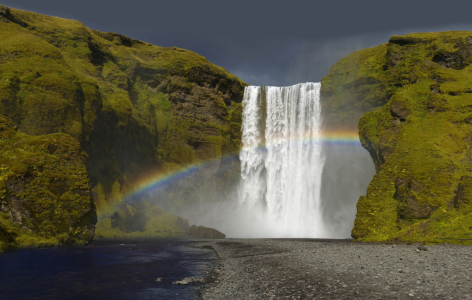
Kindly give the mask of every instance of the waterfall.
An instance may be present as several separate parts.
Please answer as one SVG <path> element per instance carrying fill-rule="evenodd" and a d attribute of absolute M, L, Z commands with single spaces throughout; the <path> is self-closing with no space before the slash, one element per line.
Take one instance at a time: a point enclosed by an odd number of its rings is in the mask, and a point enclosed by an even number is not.
<path fill-rule="evenodd" d="M 268 87 L 250 86 L 245 89 L 243 101 L 242 148 L 240 153 L 241 167 L 241 183 L 239 197 L 239 205 L 254 216 L 253 221 L 269 230 L 265 237 L 327 237 L 321 213 L 321 179 L 324 163 L 322 155 L 322 146 L 319 140 L 321 123 L 320 83 L 303 83 L 288 87 Z"/>

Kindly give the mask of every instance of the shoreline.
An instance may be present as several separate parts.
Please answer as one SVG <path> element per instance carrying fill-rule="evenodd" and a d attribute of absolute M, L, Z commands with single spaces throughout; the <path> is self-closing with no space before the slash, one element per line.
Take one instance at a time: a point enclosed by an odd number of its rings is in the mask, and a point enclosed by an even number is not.
<path fill-rule="evenodd" d="M 195 241 L 195 246 L 213 249 L 217 257 L 212 269 L 198 292 L 199 299 L 381 299 L 472 299 L 472 247 L 459 245 L 436 245 L 426 246 L 427 251 L 417 250 L 418 245 L 361 243 L 347 240 L 296 239 L 227 239 L 211 241 Z"/>

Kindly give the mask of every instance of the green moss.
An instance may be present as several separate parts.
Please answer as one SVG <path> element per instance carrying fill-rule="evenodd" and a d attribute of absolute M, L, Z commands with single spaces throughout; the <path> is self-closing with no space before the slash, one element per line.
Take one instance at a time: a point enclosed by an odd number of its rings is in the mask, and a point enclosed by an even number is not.
<path fill-rule="evenodd" d="M 7 213 L 4 212 L 0 212 L 0 252 L 2 251 L 9 250 L 20 247 L 22 248 L 41 247 L 56 246 L 60 245 L 61 241 L 67 238 L 62 235 L 58 235 L 57 237 L 47 237 L 33 233 L 12 222 Z"/>
<path fill-rule="evenodd" d="M 2 211 L 8 212 L 14 217 L 9 217 L 6 213 L 2 213 L 0 226 L 9 238 L 9 244 L 4 242 L 3 248 L 14 247 L 26 247 L 32 245 L 86 243 L 93 238 L 95 213 L 90 194 L 86 168 L 84 164 L 85 156 L 76 140 L 65 134 L 59 133 L 33 137 L 19 132 L 11 120 L 0 115 L 0 203 Z"/>
<path fill-rule="evenodd" d="M 359 128 L 361 143 L 370 153 L 376 166 L 377 174 L 370 183 L 366 195 L 360 198 L 357 205 L 357 214 L 352 235 L 361 241 L 383 241 L 399 239 L 408 242 L 420 242 L 437 243 L 448 242 L 471 244 L 472 240 L 470 223 L 472 219 L 470 208 L 467 204 L 456 206 L 456 202 L 469 203 L 469 195 L 457 192 L 471 174 L 471 139 L 472 127 L 470 123 L 472 99 L 469 88 L 472 83 L 470 75 L 471 68 L 468 53 L 472 53 L 469 43 L 472 34 L 468 32 L 446 32 L 442 33 L 414 34 L 391 38 L 387 44 L 374 48 L 359 51 L 345 58 L 333 66 L 330 75 L 322 81 L 327 83 L 325 105 L 334 115 L 339 107 L 348 110 L 364 106 L 367 113 L 360 119 Z M 364 79 L 367 75 L 375 79 L 378 89 Z M 372 96 L 380 101 L 378 107 L 369 100 Z M 354 65 L 350 70 L 342 70 L 348 65 Z M 363 63 L 361 57 L 372 57 Z M 342 103 L 337 106 L 332 103 Z"/>

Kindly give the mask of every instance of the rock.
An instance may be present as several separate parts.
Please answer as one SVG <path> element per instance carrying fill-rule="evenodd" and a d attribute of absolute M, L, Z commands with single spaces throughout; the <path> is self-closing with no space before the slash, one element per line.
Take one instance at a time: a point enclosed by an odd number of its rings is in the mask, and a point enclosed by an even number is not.
<path fill-rule="evenodd" d="M 187 277 L 183 279 L 182 280 L 173 282 L 173 284 L 178 285 L 188 285 L 190 283 L 203 283 L 206 281 L 203 278 Z"/>
<path fill-rule="evenodd" d="M 400 177 L 395 180 L 395 188 L 397 199 L 401 204 L 399 207 L 400 217 L 403 219 L 408 219 L 412 218 L 423 219 L 429 217 L 432 212 L 435 209 L 426 202 L 418 200 L 419 196 L 428 192 L 425 186 L 414 178 L 408 181 Z"/>
<path fill-rule="evenodd" d="M 463 69 L 471 63 L 471 56 L 472 48 L 467 44 L 456 44 L 457 51 L 449 51 L 442 49 L 437 50 L 434 54 L 432 61 L 437 63 L 443 67 L 447 68 L 451 68 L 459 70 Z"/>
<path fill-rule="evenodd" d="M 432 94 L 428 96 L 428 100 L 427 104 L 428 108 L 428 113 L 439 112 L 446 112 L 448 109 L 448 103 L 447 98 L 443 95 Z"/>
<path fill-rule="evenodd" d="M 423 245 L 421 245 L 417 247 L 418 250 L 423 251 L 427 251 L 427 248 Z"/>
<path fill-rule="evenodd" d="M 9 8 L 3 5 L 0 5 L 0 15 L 4 15 L 5 16 L 10 13 L 10 12 Z"/>
<path fill-rule="evenodd" d="M 423 44 L 428 42 L 427 40 L 419 38 L 408 37 L 404 36 L 393 36 L 389 39 L 389 43 L 396 44 L 403 46 L 411 44 L 419 44 L 423 43 Z"/>
<path fill-rule="evenodd" d="M 410 110 L 407 107 L 405 102 L 396 100 L 398 101 L 393 101 L 391 104 L 391 108 L 390 110 L 392 115 L 398 118 L 402 121 L 405 121 L 409 114 L 410 114 Z"/>
<path fill-rule="evenodd" d="M 433 94 L 437 94 L 442 93 L 440 89 L 440 84 L 432 84 L 430 87 L 430 89 Z"/>
<path fill-rule="evenodd" d="M 223 239 L 227 236 L 224 234 L 217 230 L 212 228 L 192 225 L 188 231 L 187 232 L 187 236 L 191 238 L 202 239 Z"/>
<path fill-rule="evenodd" d="M 472 187 L 472 177 L 470 176 L 462 176 L 459 183 L 457 190 L 456 196 L 454 200 L 454 206 L 456 209 L 460 209 L 461 207 L 469 204 L 472 203 L 472 200 L 470 196 L 471 195 Z"/>

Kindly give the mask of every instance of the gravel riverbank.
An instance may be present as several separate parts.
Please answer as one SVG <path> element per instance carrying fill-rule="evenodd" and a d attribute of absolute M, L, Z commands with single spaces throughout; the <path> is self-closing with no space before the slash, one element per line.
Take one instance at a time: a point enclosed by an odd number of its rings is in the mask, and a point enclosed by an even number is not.
<path fill-rule="evenodd" d="M 197 247 L 213 248 L 219 258 L 216 262 L 212 273 L 200 290 L 200 298 L 205 299 L 472 299 L 472 246 L 446 245 L 426 246 L 427 251 L 417 251 L 417 245 L 391 245 L 356 243 L 346 240 L 278 239 L 228 239 L 209 242 L 198 242 Z"/>

